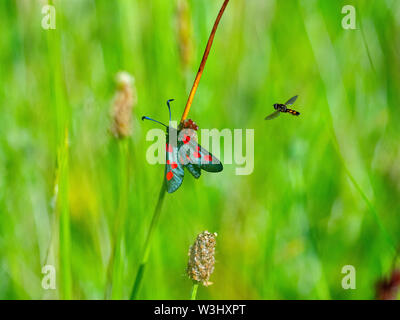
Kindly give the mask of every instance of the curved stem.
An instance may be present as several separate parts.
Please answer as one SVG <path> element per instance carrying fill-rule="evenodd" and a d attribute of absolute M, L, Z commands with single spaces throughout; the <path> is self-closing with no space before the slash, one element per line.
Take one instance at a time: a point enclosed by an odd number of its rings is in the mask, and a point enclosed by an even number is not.
<path fill-rule="evenodd" d="M 207 43 L 206 48 L 201 61 L 199 69 L 196 76 L 191 90 L 188 99 L 181 119 L 181 123 L 186 119 L 188 114 L 195 94 L 197 89 L 208 57 L 213 41 L 218 25 L 227 5 L 229 1 L 230 0 L 225 0 L 222 6 L 216 19 L 212 30 Z"/>
<path fill-rule="evenodd" d="M 143 256 L 137 272 L 134 284 L 131 293 L 130 298 L 131 300 L 136 299 L 138 293 L 141 285 L 145 268 L 149 255 L 154 231 L 158 222 L 164 197 L 166 192 L 166 183 L 164 178 L 164 180 L 159 196 L 158 200 L 152 219 L 149 231 L 145 243 Z M 224 12 L 229 0 L 225 0 L 220 10 L 215 22 L 211 33 L 208 40 L 207 44 L 200 66 L 189 95 L 188 100 L 186 105 L 182 116 L 181 121 L 182 122 L 186 119 L 196 91 L 208 57 L 219 22 Z M 196 287 L 194 294 L 198 291 Z"/>
<path fill-rule="evenodd" d="M 160 216 L 162 204 L 166 191 L 166 183 L 164 178 L 164 180 L 153 215 L 152 219 L 145 243 L 143 256 L 137 272 L 134 284 L 131 293 L 130 298 L 131 300 L 136 299 L 137 295 L 139 291 L 143 276 L 145 267 L 149 256 L 151 246 L 151 242 L 153 237 L 154 232 Z"/>

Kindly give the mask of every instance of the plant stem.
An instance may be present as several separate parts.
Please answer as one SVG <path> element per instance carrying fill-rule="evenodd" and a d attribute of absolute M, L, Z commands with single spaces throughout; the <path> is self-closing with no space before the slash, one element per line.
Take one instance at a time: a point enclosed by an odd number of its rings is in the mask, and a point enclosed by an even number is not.
<path fill-rule="evenodd" d="M 59 169 L 58 187 L 59 189 L 58 208 L 60 222 L 59 223 L 59 245 L 60 267 L 62 295 L 62 298 L 67 300 L 72 298 L 72 288 L 71 265 L 70 242 L 70 219 L 69 214 L 68 191 L 68 156 L 69 158 L 68 149 L 68 130 L 66 127 L 63 145 L 59 148 Z"/>
<path fill-rule="evenodd" d="M 339 144 L 332 126 L 331 129 L 331 134 L 335 150 L 346 173 L 356 190 L 357 190 L 369 209 L 378 226 L 381 230 L 385 239 L 391 247 L 391 251 L 396 252 L 397 250 L 396 246 L 395 241 L 385 227 L 381 220 L 375 207 L 364 191 L 359 184 L 348 168 L 345 160 L 340 150 Z"/>
<path fill-rule="evenodd" d="M 199 284 L 198 282 L 194 282 L 193 285 L 191 295 L 191 300 L 196 300 L 197 292 Z"/>
<path fill-rule="evenodd" d="M 59 294 L 59 298 L 67 300 L 72 298 L 71 248 L 70 220 L 69 197 L 69 161 L 68 131 L 71 115 L 68 100 L 68 96 L 65 83 L 65 75 L 62 62 L 63 52 L 61 44 L 61 35 L 58 28 L 52 32 L 47 33 L 47 59 L 51 70 L 50 77 L 50 103 L 54 106 L 52 118 L 55 124 L 55 142 L 57 146 L 57 156 L 58 164 L 56 176 L 55 193 L 56 205 L 55 209 L 58 228 L 58 254 L 59 264 L 58 277 L 60 281 L 58 286 L 60 289 Z M 62 24 L 62 16 L 57 22 Z M 49 250 L 52 245 L 50 243 Z"/>
<path fill-rule="evenodd" d="M 136 299 L 142 280 L 144 272 L 145 267 L 147 262 L 150 251 L 151 243 L 154 231 L 158 222 L 161 210 L 163 200 L 165 195 L 166 189 L 166 182 L 164 178 L 164 180 L 159 196 L 158 200 L 152 219 L 149 231 L 146 240 L 144 248 L 144 254 L 138 269 L 133 287 L 131 293 L 130 299 Z M 202 58 L 198 72 L 196 76 L 191 90 L 183 113 L 182 115 L 181 122 L 185 120 L 188 114 L 196 91 L 202 74 L 210 51 L 217 28 L 220 20 L 224 12 L 229 0 L 225 0 L 220 10 L 215 22 L 207 43 L 205 51 Z"/>
<path fill-rule="evenodd" d="M 128 166 L 129 162 L 128 141 L 125 139 L 117 141 L 119 150 L 118 159 L 119 164 L 118 169 L 119 174 L 118 178 L 120 187 L 119 192 L 119 201 L 115 219 L 113 234 L 113 244 L 112 251 L 108 267 L 106 289 L 104 298 L 121 299 L 121 295 L 122 267 L 122 257 L 121 246 L 124 240 L 124 223 L 126 216 L 128 199 L 127 201 L 127 193 L 129 184 L 128 180 L 129 174 Z"/>
<path fill-rule="evenodd" d="M 227 5 L 229 1 L 230 0 L 225 0 L 222 6 L 216 19 L 212 30 L 207 43 L 206 48 L 201 61 L 199 69 L 196 76 L 191 90 L 188 99 L 181 119 L 181 123 L 186 119 L 190 109 L 195 93 L 197 89 L 208 57 L 213 41 L 218 25 Z"/>
<path fill-rule="evenodd" d="M 139 266 L 138 272 L 137 272 L 135 281 L 132 289 L 130 298 L 131 300 L 136 299 L 141 283 L 143 276 L 144 270 L 149 256 L 152 238 L 158 221 L 160 216 L 162 204 L 166 191 L 166 183 L 164 178 L 164 180 L 153 215 L 152 219 L 145 243 L 143 257 Z"/>

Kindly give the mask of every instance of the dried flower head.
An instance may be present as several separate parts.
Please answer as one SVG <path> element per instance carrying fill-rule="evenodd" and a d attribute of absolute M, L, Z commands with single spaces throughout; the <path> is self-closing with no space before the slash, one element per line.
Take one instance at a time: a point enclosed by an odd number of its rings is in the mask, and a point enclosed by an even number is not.
<path fill-rule="evenodd" d="M 187 273 L 190 279 L 197 282 L 202 282 L 205 287 L 213 283 L 208 281 L 214 269 L 215 257 L 216 233 L 209 233 L 208 231 L 204 231 L 198 235 L 194 243 L 189 250 L 189 258 L 187 270 Z"/>
<path fill-rule="evenodd" d="M 198 129 L 198 125 L 191 119 L 185 119 L 180 125 L 180 129 L 191 129 L 197 131 Z"/>
<path fill-rule="evenodd" d="M 400 270 L 398 269 L 394 269 L 396 270 L 393 270 L 389 278 L 386 278 L 382 279 L 377 283 L 376 288 L 376 299 L 381 300 L 395 300 L 400 290 Z"/>
<path fill-rule="evenodd" d="M 137 102 L 137 97 L 136 90 L 134 84 L 134 78 L 129 73 L 122 71 L 117 74 L 116 79 L 117 87 L 117 91 L 113 101 L 112 108 L 112 116 L 113 122 L 111 130 L 115 137 L 121 139 L 126 137 L 131 134 L 132 111 Z"/>

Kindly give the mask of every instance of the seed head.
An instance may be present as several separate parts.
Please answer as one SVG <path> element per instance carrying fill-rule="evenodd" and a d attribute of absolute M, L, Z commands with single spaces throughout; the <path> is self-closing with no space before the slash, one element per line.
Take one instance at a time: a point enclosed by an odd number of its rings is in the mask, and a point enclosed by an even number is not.
<path fill-rule="evenodd" d="M 394 269 L 389 277 L 390 278 L 384 278 L 379 281 L 378 282 L 376 286 L 376 299 L 381 300 L 395 300 L 400 290 L 400 270 L 398 269 Z"/>
<path fill-rule="evenodd" d="M 202 282 L 205 287 L 212 284 L 209 280 L 211 275 L 214 270 L 215 256 L 215 251 L 216 239 L 217 233 L 209 233 L 208 231 L 204 231 L 198 235 L 194 243 L 189 250 L 189 259 L 187 269 L 187 273 L 190 279 L 197 282 Z"/>
<path fill-rule="evenodd" d="M 112 108 L 112 116 L 113 122 L 111 130 L 115 137 L 121 139 L 126 137 L 131 134 L 132 112 L 133 107 L 137 104 L 137 96 L 136 89 L 134 85 L 134 78 L 129 73 L 122 71 L 117 74 L 116 78 L 117 90 L 113 101 Z"/>

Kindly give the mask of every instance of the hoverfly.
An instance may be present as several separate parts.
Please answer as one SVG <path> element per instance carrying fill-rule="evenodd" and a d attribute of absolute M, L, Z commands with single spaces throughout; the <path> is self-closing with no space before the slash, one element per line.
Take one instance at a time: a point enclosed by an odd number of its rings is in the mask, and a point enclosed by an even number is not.
<path fill-rule="evenodd" d="M 276 111 L 271 114 L 265 118 L 265 120 L 269 120 L 277 117 L 281 112 L 285 113 L 289 113 L 296 116 L 300 115 L 300 113 L 292 109 L 287 108 L 287 105 L 292 105 L 296 100 L 298 96 L 296 95 L 288 100 L 285 104 L 281 104 L 275 103 L 273 106 Z"/>

